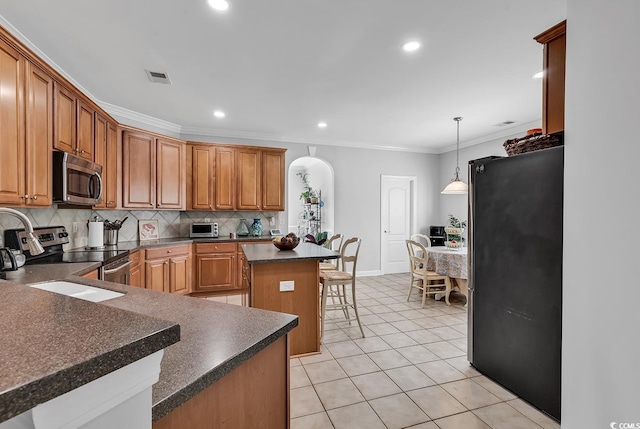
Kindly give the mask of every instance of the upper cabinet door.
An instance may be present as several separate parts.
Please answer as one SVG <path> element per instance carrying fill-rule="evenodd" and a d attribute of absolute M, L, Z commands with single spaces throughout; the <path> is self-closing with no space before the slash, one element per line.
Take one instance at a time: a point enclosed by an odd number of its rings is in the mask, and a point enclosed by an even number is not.
<path fill-rule="evenodd" d="M 543 112 L 542 119 L 543 133 L 550 134 L 564 130 L 565 85 L 566 30 L 566 21 L 564 21 L 533 38 L 544 46 L 543 55 Z"/>
<path fill-rule="evenodd" d="M 240 210 L 261 210 L 261 155 L 260 150 L 239 148 L 236 151 L 237 196 L 236 208 Z"/>
<path fill-rule="evenodd" d="M 191 201 L 188 209 L 210 211 L 214 209 L 214 203 L 213 199 L 214 193 L 214 176 L 215 146 L 205 146 L 195 145 L 187 147 L 191 150 Z"/>
<path fill-rule="evenodd" d="M 26 66 L 26 170 L 26 187 L 29 197 L 26 203 L 30 206 L 52 206 L 52 161 L 53 123 L 53 79 L 41 69 L 27 61 Z"/>
<path fill-rule="evenodd" d="M 285 207 L 285 173 L 285 155 L 284 151 L 262 151 L 262 210 L 275 211 L 282 211 Z"/>
<path fill-rule="evenodd" d="M 118 207 L 118 179 L 119 175 L 118 168 L 118 130 L 116 125 L 108 121 L 107 126 L 106 153 L 106 161 L 103 167 L 103 174 L 106 170 L 106 177 L 103 177 L 103 182 L 105 186 L 103 197 L 106 207 L 110 209 Z"/>
<path fill-rule="evenodd" d="M 167 209 L 186 210 L 186 144 L 183 142 L 179 142 L 163 139 L 157 139 L 156 155 L 157 157 L 157 176 L 156 180 L 157 190 L 156 203 L 158 209 Z"/>
<path fill-rule="evenodd" d="M 101 209 L 106 208 L 106 197 L 105 192 L 107 188 L 105 181 L 109 175 L 109 172 L 106 167 L 107 137 L 108 120 L 103 116 L 97 113 L 95 115 L 95 129 L 94 162 L 102 166 L 102 173 L 103 193 L 101 203 L 93 207 Z"/>
<path fill-rule="evenodd" d="M 0 118 L 2 122 L 0 128 L 0 142 L 2 149 L 2 162 L 0 162 L 0 203 L 16 205 L 23 204 L 25 195 L 24 154 L 24 98 L 23 93 L 24 59 L 10 46 L 0 40 L 0 86 L 2 90 L 0 97 Z"/>
<path fill-rule="evenodd" d="M 235 209 L 235 186 L 236 182 L 235 177 L 235 149 L 227 147 L 216 147 L 215 156 L 215 208 L 218 210 L 231 210 Z"/>
<path fill-rule="evenodd" d="M 123 186 L 123 207 L 128 208 L 155 208 L 156 203 L 155 199 L 156 191 L 155 181 L 156 175 L 155 142 L 155 138 L 148 134 L 129 131 L 124 131 L 122 144 Z"/>
<path fill-rule="evenodd" d="M 77 130 L 76 135 L 77 139 L 76 144 L 76 155 L 77 155 L 90 161 L 94 161 L 95 142 L 94 125 L 94 116 L 95 110 L 90 106 L 81 100 L 77 100 Z"/>
<path fill-rule="evenodd" d="M 58 83 L 54 81 L 54 138 L 53 147 L 59 150 L 75 154 L 76 130 L 76 97 L 74 93 Z"/>

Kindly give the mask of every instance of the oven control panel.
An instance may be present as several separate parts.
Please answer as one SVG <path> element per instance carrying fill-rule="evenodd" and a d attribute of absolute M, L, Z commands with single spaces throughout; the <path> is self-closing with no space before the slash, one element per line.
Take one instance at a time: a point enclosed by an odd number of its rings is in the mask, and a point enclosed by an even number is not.
<path fill-rule="evenodd" d="M 69 242 L 69 235 L 64 226 L 56 226 L 54 227 L 40 227 L 34 228 L 34 233 L 44 248 L 70 243 Z M 5 231 L 5 246 L 15 249 L 20 249 L 23 251 L 28 251 L 27 240 L 27 236 L 24 229 L 10 229 Z"/>

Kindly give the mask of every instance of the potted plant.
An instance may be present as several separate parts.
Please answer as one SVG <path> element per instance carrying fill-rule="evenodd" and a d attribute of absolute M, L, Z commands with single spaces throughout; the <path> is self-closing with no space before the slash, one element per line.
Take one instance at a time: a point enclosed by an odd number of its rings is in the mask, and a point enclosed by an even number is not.
<path fill-rule="evenodd" d="M 303 183 L 304 190 L 303 191 L 300 195 L 299 199 L 307 203 L 311 203 L 311 199 L 313 190 L 309 184 L 308 179 L 308 173 L 304 173 L 300 172 L 296 175 L 302 178 L 301 179 Z"/>
<path fill-rule="evenodd" d="M 464 238 L 462 235 L 464 231 L 467 226 L 467 221 L 461 221 L 456 217 L 451 214 L 448 215 L 449 221 L 449 226 L 445 228 L 445 232 L 447 235 L 447 242 L 444 244 L 448 247 L 460 247 L 464 242 Z"/>

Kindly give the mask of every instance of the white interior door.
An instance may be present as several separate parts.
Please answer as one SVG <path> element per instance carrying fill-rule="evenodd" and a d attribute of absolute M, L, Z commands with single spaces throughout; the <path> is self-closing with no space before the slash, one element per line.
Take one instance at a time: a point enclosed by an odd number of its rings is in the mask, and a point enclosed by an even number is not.
<path fill-rule="evenodd" d="M 383 274 L 409 272 L 408 255 L 405 242 L 410 236 L 415 228 L 414 202 L 416 177 L 403 176 L 382 176 L 381 185 L 381 270 Z"/>

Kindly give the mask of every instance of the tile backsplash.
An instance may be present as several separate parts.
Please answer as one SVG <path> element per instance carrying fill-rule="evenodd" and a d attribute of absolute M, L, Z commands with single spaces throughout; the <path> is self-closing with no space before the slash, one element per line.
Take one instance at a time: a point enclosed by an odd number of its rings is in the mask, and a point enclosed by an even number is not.
<path fill-rule="evenodd" d="M 228 237 L 230 232 L 235 232 L 241 218 L 245 218 L 249 227 L 255 218 L 260 218 L 263 225 L 263 235 L 268 235 L 269 228 L 277 228 L 284 229 L 286 217 L 284 212 L 225 212 L 221 211 L 213 212 L 147 211 L 111 210 L 105 211 L 86 209 L 73 209 L 59 208 L 55 205 L 51 208 L 17 209 L 27 216 L 35 227 L 64 225 L 70 235 L 70 243 L 65 246 L 65 250 L 87 246 L 88 228 L 87 222 L 95 216 L 99 218 L 114 221 L 128 217 L 119 232 L 119 241 L 134 241 L 138 239 L 138 220 L 146 220 L 153 219 L 158 220 L 160 238 L 189 237 L 189 225 L 193 222 L 204 222 L 206 218 L 211 222 L 218 222 L 220 237 Z M 4 229 L 23 228 L 22 223 L 15 217 L 0 213 L 0 238 L 3 243 Z M 77 223 L 77 232 L 73 232 L 73 224 Z"/>

